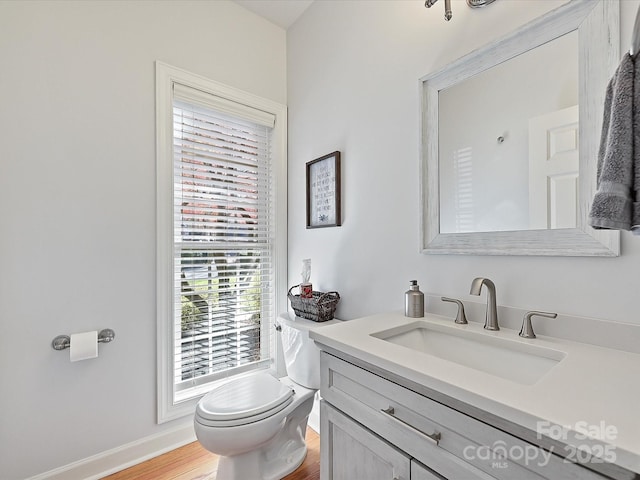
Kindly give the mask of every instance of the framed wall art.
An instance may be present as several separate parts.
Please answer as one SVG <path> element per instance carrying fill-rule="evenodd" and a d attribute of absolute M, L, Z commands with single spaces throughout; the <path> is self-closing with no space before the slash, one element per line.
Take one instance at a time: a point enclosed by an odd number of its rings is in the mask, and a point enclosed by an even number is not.
<path fill-rule="evenodd" d="M 341 225 L 341 202 L 340 198 L 341 188 L 341 179 L 340 152 L 337 151 L 306 163 L 306 228 L 332 227 Z"/>

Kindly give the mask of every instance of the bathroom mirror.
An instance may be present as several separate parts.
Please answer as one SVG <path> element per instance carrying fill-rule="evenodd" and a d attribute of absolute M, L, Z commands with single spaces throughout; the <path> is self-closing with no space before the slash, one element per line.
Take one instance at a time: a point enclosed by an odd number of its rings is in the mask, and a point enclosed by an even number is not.
<path fill-rule="evenodd" d="M 422 252 L 429 254 L 614 256 L 619 255 L 619 232 L 592 229 L 586 220 L 596 188 L 597 158 L 606 86 L 619 60 L 619 2 L 615 0 L 586 0 L 570 2 L 533 21 L 509 35 L 467 55 L 440 70 L 421 79 L 422 89 Z M 552 161 L 563 166 L 560 171 Z"/>

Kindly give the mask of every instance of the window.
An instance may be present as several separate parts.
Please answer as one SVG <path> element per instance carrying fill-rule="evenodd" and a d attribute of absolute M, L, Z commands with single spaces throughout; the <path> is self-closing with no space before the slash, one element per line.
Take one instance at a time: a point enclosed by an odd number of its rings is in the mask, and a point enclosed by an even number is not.
<path fill-rule="evenodd" d="M 285 134 L 286 114 L 285 107 L 157 62 L 156 71 L 157 102 L 158 297 L 159 423 L 192 412 L 197 399 L 219 381 L 251 370 L 274 368 L 275 342 L 271 335 L 275 315 L 286 308 L 286 210 Z"/>

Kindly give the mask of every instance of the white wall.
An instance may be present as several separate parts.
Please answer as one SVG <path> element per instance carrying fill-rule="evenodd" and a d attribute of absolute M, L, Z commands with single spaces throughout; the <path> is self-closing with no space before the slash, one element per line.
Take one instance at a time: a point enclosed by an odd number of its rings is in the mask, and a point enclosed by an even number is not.
<path fill-rule="evenodd" d="M 316 2 L 288 32 L 289 175 L 289 282 L 298 282 L 301 258 L 312 258 L 314 288 L 339 291 L 342 297 L 337 316 L 348 319 L 376 312 L 403 309 L 403 295 L 410 279 L 417 278 L 425 291 L 482 303 L 486 299 L 468 295 L 471 282 L 475 276 L 487 276 L 495 281 L 499 304 L 640 324 L 637 301 L 640 260 L 640 238 L 623 233 L 621 258 L 586 258 L 455 256 L 428 256 L 419 254 L 419 78 L 484 44 L 503 35 L 563 3 L 559 1 L 499 1 L 483 9 L 470 10 L 462 0 L 453 2 L 453 20 L 445 23 L 441 1 L 428 11 L 422 1 Z M 304 205 L 305 200 L 304 163 L 334 150 L 342 151 L 343 181 L 343 227 L 314 230 L 305 230 Z M 639 1 L 621 1 L 622 47 L 627 50 Z"/>
<path fill-rule="evenodd" d="M 53 469 L 158 432 L 175 428 L 175 424 L 156 425 L 155 210 L 155 158 L 154 61 L 159 60 L 281 103 L 286 103 L 286 31 L 227 1 L 146 1 L 28 2 L 0 1 L 0 306 L 0 477 L 4 480 L 20 479 Z M 107 328 L 114 328 L 117 338 L 110 344 L 100 346 L 100 358 L 71 364 L 68 351 L 54 352 L 49 343 L 57 335 Z"/>

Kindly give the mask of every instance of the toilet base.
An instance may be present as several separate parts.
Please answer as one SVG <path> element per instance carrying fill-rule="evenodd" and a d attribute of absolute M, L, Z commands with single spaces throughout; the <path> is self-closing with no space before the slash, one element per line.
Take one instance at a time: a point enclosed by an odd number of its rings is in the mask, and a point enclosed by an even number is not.
<path fill-rule="evenodd" d="M 278 480 L 291 473 L 301 465 L 306 457 L 307 449 L 304 436 L 306 432 L 307 418 L 300 422 L 288 422 L 283 429 L 271 440 L 261 448 L 241 454 L 232 456 L 220 456 L 216 480 L 233 480 L 244 479 L 267 480 Z"/>

